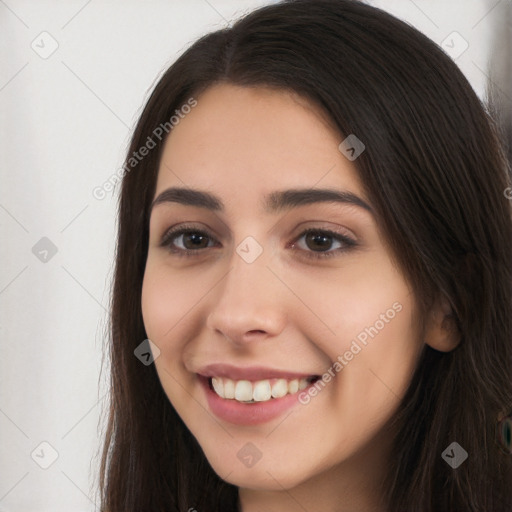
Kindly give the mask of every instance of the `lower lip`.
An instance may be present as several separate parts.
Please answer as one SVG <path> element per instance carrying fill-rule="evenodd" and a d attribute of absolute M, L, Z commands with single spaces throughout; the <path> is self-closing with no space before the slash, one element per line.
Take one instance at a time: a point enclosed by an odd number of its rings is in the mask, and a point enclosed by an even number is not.
<path fill-rule="evenodd" d="M 233 399 L 224 399 L 217 395 L 209 386 L 209 379 L 203 376 L 198 376 L 201 384 L 206 394 L 207 401 L 212 412 L 221 419 L 233 424 L 242 425 L 255 425 L 268 422 L 278 417 L 285 411 L 299 403 L 298 398 L 299 393 L 307 392 L 308 387 L 293 394 L 285 395 L 284 397 L 272 399 L 263 402 L 247 403 L 243 403 Z"/>

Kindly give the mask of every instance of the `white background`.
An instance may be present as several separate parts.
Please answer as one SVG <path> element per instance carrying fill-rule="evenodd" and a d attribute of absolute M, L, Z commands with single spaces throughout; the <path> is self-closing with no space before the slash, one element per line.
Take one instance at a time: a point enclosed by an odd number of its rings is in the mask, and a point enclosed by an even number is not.
<path fill-rule="evenodd" d="M 167 66 L 201 34 L 223 27 L 240 14 L 269 1 L 203 0 L 132 1 L 110 0 L 50 1 L 0 0 L 0 184 L 0 337 L 0 510 L 14 512 L 94 511 L 95 507 L 102 416 L 109 368 L 100 375 L 113 263 L 118 188 L 99 201 L 91 193 L 121 167 L 131 130 L 150 89 Z M 511 43 L 501 39 L 503 29 L 511 31 L 505 16 L 510 10 L 510 0 L 395 0 L 370 2 L 406 20 L 440 44 L 456 30 L 470 46 L 455 60 L 483 99 L 491 54 L 497 71 L 491 78 L 503 89 L 506 99 L 512 96 L 499 74 Z M 43 263 L 31 249 L 45 236 L 55 245 L 58 252 Z M 45 470 L 36 463 L 50 463 L 53 449 L 59 457 Z M 59 46 L 47 59 L 39 55 L 50 50 L 52 44 Z"/>

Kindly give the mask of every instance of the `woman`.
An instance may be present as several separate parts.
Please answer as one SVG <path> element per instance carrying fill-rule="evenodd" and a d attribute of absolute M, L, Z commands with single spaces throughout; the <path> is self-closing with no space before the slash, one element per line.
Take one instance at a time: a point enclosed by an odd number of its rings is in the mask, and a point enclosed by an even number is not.
<path fill-rule="evenodd" d="M 102 510 L 109 511 L 388 511 L 505 511 L 512 505 L 512 457 L 498 442 L 497 432 L 512 408 L 512 369 L 511 208 L 504 192 L 510 184 L 505 159 L 489 115 L 458 68 L 433 42 L 411 27 L 379 9 L 348 0 L 297 0 L 260 8 L 230 27 L 202 37 L 167 70 L 152 92 L 134 132 L 126 161 L 119 206 L 119 226 L 111 322 L 112 402 L 101 470 Z"/>

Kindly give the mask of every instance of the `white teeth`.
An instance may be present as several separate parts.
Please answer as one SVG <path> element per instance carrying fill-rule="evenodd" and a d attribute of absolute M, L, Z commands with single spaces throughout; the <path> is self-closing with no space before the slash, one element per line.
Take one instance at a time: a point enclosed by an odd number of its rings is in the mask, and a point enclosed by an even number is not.
<path fill-rule="evenodd" d="M 213 377 L 212 380 L 212 385 L 216 393 L 220 396 L 225 396 L 224 393 L 224 385 L 223 380 L 215 377 Z"/>
<path fill-rule="evenodd" d="M 289 393 L 293 394 L 294 393 L 298 391 L 299 387 L 299 383 L 298 379 L 295 379 L 289 382 L 288 387 Z"/>
<path fill-rule="evenodd" d="M 273 398 L 279 398 L 285 396 L 288 392 L 288 384 L 287 380 L 283 379 L 279 379 L 272 387 L 272 391 L 271 393 Z"/>
<path fill-rule="evenodd" d="M 218 379 L 223 381 L 224 385 L 224 395 L 220 394 L 218 395 L 220 396 L 227 399 L 234 399 L 235 397 L 235 382 L 230 379 Z"/>
<path fill-rule="evenodd" d="M 304 378 L 299 380 L 299 390 L 303 390 L 304 389 L 309 385 L 309 381 L 306 379 Z"/>
<path fill-rule="evenodd" d="M 252 398 L 256 401 L 268 401 L 271 397 L 271 386 L 269 380 L 260 381 L 255 383 L 253 387 L 252 394 Z"/>
<path fill-rule="evenodd" d="M 246 380 L 237 381 L 235 388 L 235 399 L 239 401 L 249 401 L 253 399 L 253 391 L 251 382 Z"/>
<path fill-rule="evenodd" d="M 234 399 L 241 402 L 262 402 L 267 401 L 273 398 L 281 398 L 288 394 L 293 394 L 308 387 L 311 381 L 305 378 L 288 380 L 286 379 L 278 379 L 264 380 L 253 382 L 246 380 L 233 381 L 231 379 L 219 377 L 212 377 L 211 380 L 213 388 L 216 394 L 222 398 L 229 399 Z"/>

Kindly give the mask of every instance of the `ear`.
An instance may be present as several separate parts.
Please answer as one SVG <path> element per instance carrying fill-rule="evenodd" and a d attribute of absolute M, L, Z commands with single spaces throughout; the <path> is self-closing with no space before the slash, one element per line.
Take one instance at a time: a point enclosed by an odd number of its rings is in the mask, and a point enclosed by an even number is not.
<path fill-rule="evenodd" d="M 453 311 L 446 297 L 443 296 L 438 299 L 430 311 L 425 324 L 424 340 L 427 345 L 436 350 L 443 352 L 448 352 L 457 347 L 460 342 L 461 337 Z"/>

